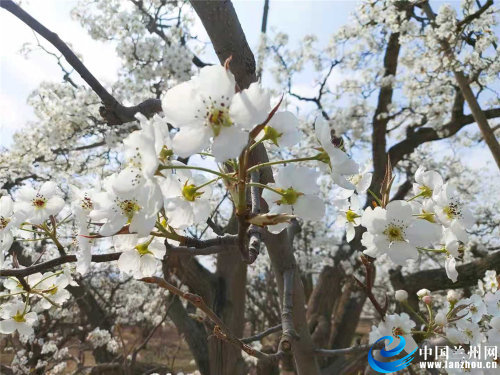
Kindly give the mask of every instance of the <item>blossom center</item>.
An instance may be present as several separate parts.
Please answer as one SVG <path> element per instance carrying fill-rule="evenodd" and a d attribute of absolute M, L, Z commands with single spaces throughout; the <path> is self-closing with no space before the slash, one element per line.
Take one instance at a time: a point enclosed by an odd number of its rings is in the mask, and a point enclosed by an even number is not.
<path fill-rule="evenodd" d="M 193 184 L 188 185 L 187 181 L 186 181 L 183 188 L 182 189 L 182 194 L 184 198 L 188 201 L 193 202 L 199 197 L 203 194 L 203 192 L 199 192 L 197 187 Z"/>
<path fill-rule="evenodd" d="M 389 224 L 383 232 L 388 238 L 390 242 L 399 241 L 404 241 L 404 233 L 403 228 L 393 224 Z"/>
<path fill-rule="evenodd" d="M 118 203 L 118 205 L 122 211 L 123 215 L 127 217 L 129 220 L 132 219 L 133 215 L 141 209 L 141 208 L 135 200 L 124 200 Z"/>
<path fill-rule="evenodd" d="M 2 216 L 0 216 L 0 230 L 1 230 L 5 229 L 10 221 L 11 220 Z"/>
<path fill-rule="evenodd" d="M 405 333 L 403 329 L 399 327 L 394 327 L 396 328 L 393 328 L 392 332 L 394 337 L 401 336 L 403 336 Z"/>
<path fill-rule="evenodd" d="M 17 311 L 15 315 L 11 318 L 18 323 L 21 323 L 26 322 L 24 314 Z"/>
<path fill-rule="evenodd" d="M 33 206 L 37 209 L 41 209 L 46 207 L 47 201 L 47 199 L 39 194 L 38 193 L 32 201 Z"/>
<path fill-rule="evenodd" d="M 144 243 L 137 245 L 135 248 L 140 255 L 141 257 L 147 254 L 152 254 L 152 253 L 148 248 L 148 243 Z"/>
<path fill-rule="evenodd" d="M 164 145 L 161 151 L 160 151 L 159 159 L 165 162 L 165 161 L 170 160 L 170 158 L 174 155 L 173 150 L 169 149 L 165 146 Z"/>
<path fill-rule="evenodd" d="M 270 126 L 266 125 L 264 128 L 264 140 L 269 140 L 274 144 L 277 146 L 278 146 L 278 139 L 284 134 L 277 131 L 277 130 Z"/>
<path fill-rule="evenodd" d="M 57 293 L 58 289 L 58 287 L 57 286 L 53 284 L 50 288 L 45 291 L 44 292 L 51 295 L 55 295 Z"/>
<path fill-rule="evenodd" d="M 456 217 L 462 217 L 461 208 L 459 204 L 459 203 L 455 201 L 456 202 L 450 202 L 449 205 L 445 206 L 443 209 L 443 211 L 450 220 L 454 219 Z"/>
<path fill-rule="evenodd" d="M 434 213 L 430 212 L 422 211 L 422 213 L 418 215 L 418 217 L 424 220 L 428 221 L 432 223 L 436 223 L 434 216 Z"/>
<path fill-rule="evenodd" d="M 420 196 L 427 198 L 428 198 L 432 197 L 433 191 L 432 189 L 427 186 L 423 185 L 419 187 L 420 191 Z"/>
<path fill-rule="evenodd" d="M 362 179 L 362 175 L 361 174 L 357 174 L 349 177 L 348 179 L 353 185 L 357 185 L 361 180 Z"/>
<path fill-rule="evenodd" d="M 355 223 L 355 219 L 360 217 L 360 215 L 359 215 L 353 211 L 349 209 L 346 213 L 346 220 L 351 223 Z"/>
<path fill-rule="evenodd" d="M 477 314 L 478 310 L 476 306 L 475 305 L 471 305 L 469 309 L 470 309 L 471 313 L 475 314 L 476 312 Z"/>
<path fill-rule="evenodd" d="M 208 122 L 212 129 L 214 134 L 214 136 L 218 136 L 223 127 L 229 127 L 233 125 L 229 113 L 228 109 L 224 107 L 220 108 L 213 107 L 208 114 Z"/>
<path fill-rule="evenodd" d="M 85 193 L 84 196 L 81 201 L 81 207 L 82 209 L 91 211 L 93 208 L 93 203 L 87 193 Z"/>
<path fill-rule="evenodd" d="M 295 190 L 291 187 L 287 189 L 277 189 L 280 193 L 282 197 L 277 203 L 278 205 L 283 204 L 291 205 L 295 204 L 300 196 L 304 195 L 304 194 Z"/>

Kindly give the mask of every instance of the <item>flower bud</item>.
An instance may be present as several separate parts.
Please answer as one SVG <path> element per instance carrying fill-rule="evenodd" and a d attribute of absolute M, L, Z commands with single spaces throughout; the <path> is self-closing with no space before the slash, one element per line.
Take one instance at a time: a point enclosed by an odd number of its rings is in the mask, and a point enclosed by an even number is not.
<path fill-rule="evenodd" d="M 408 298 L 408 293 L 404 290 L 397 290 L 395 293 L 395 298 L 398 302 L 402 302 L 407 300 Z"/>
<path fill-rule="evenodd" d="M 431 293 L 428 289 L 422 289 L 417 292 L 417 296 L 421 299 L 425 296 L 430 296 L 430 292 Z"/>
<path fill-rule="evenodd" d="M 447 323 L 447 321 L 446 314 L 445 314 L 442 312 L 438 312 L 435 317 L 435 321 L 438 325 L 443 326 Z"/>
<path fill-rule="evenodd" d="M 448 302 L 452 303 L 456 303 L 459 299 L 460 298 L 458 293 L 454 290 L 449 290 L 447 294 L 447 298 Z"/>
<path fill-rule="evenodd" d="M 427 296 L 422 297 L 422 300 L 425 304 L 430 305 L 432 302 L 432 297 L 429 295 L 425 295 Z"/>

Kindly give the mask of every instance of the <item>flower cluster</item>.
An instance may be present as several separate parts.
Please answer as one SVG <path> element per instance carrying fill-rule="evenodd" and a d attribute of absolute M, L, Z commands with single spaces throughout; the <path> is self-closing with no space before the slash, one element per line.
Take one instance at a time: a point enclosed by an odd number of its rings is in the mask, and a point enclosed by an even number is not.
<path fill-rule="evenodd" d="M 463 257 L 464 247 L 468 240 L 467 230 L 474 224 L 474 219 L 470 211 L 459 198 L 455 188 L 450 183 L 444 183 L 442 178 L 436 171 L 426 171 L 420 166 L 415 174 L 415 182 L 413 186 L 414 196 L 405 201 L 401 200 L 392 201 L 384 207 L 366 208 L 361 217 L 361 223 L 367 230 L 362 237 L 362 243 L 366 248 L 364 253 L 375 258 L 386 253 L 392 261 L 399 265 L 404 265 L 408 259 L 417 259 L 419 251 L 444 254 L 445 260 L 445 266 L 449 278 L 456 283 L 458 275 L 455 267 L 456 259 Z M 348 212 L 354 220 L 359 218 L 358 214 Z M 435 246 L 430 249 L 426 246 Z"/>

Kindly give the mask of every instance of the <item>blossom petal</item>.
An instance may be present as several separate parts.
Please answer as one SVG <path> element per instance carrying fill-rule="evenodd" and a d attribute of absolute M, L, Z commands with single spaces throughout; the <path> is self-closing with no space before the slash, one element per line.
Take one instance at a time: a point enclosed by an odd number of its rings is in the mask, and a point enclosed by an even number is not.
<path fill-rule="evenodd" d="M 238 127 L 248 130 L 251 130 L 256 125 L 263 123 L 266 119 L 270 111 L 270 94 L 267 90 L 263 90 L 258 82 L 254 82 L 246 89 L 236 94 L 233 98 L 230 109 L 230 118 L 236 123 Z"/>
<path fill-rule="evenodd" d="M 183 158 L 185 158 L 199 152 L 208 147 L 211 134 L 210 128 L 203 126 L 188 126 L 180 129 L 174 136 L 172 142 L 172 146 L 174 153 L 178 155 Z"/>
<path fill-rule="evenodd" d="M 226 128 L 222 128 L 218 136 L 214 138 L 212 149 L 212 154 L 214 155 L 216 162 L 223 162 L 233 158 L 237 158 L 241 153 L 248 141 L 248 135 L 249 134 L 234 126 Z"/>
<path fill-rule="evenodd" d="M 412 259 L 418 259 L 418 254 L 417 249 L 406 242 L 402 241 L 397 241 L 392 243 L 389 249 L 388 254 L 392 261 L 398 265 L 404 266 L 407 260 Z"/>
<path fill-rule="evenodd" d="M 324 215 L 325 211 L 325 205 L 322 199 L 316 196 L 306 194 L 306 195 L 299 197 L 297 201 L 293 206 L 294 214 L 304 219 L 311 220 L 317 220 L 321 219 Z"/>

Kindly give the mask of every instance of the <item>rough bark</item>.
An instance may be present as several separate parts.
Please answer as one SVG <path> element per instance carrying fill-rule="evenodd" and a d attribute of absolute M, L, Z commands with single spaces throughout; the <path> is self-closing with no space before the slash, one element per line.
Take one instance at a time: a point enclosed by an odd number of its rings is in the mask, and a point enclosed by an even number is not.
<path fill-rule="evenodd" d="M 210 375 L 210 362 L 208 348 L 207 344 L 208 336 L 204 326 L 190 317 L 178 297 L 174 297 L 168 313 L 179 332 L 184 335 L 184 337 L 195 360 L 199 370 L 202 375 Z"/>
<path fill-rule="evenodd" d="M 233 74 L 240 89 L 244 89 L 257 80 L 255 69 L 256 68 L 254 56 L 249 47 L 232 3 L 228 0 L 214 1 L 197 0 L 191 2 L 211 40 L 214 49 L 221 63 L 225 62 L 228 58 L 232 56 L 230 65 L 230 69 Z"/>
<path fill-rule="evenodd" d="M 415 294 L 419 290 L 424 288 L 432 291 L 463 288 L 471 286 L 476 284 L 478 280 L 483 278 L 486 270 L 496 270 L 498 274 L 500 271 L 500 250 L 481 259 L 462 265 L 456 267 L 459 275 L 456 283 L 453 283 L 447 276 L 444 268 L 438 269 L 426 270 L 403 276 L 400 270 L 392 271 L 390 275 L 391 282 L 395 289 L 403 289 L 407 291 L 410 296 Z"/>
<path fill-rule="evenodd" d="M 293 253 L 293 244 L 294 230 L 293 224 L 287 229 L 276 235 L 268 233 L 264 234 L 264 242 L 268 251 L 274 273 L 276 277 L 280 298 L 283 302 L 284 296 L 284 273 L 290 270 L 294 270 L 293 280 L 292 313 L 294 329 L 300 339 L 292 340 L 291 350 L 293 354 L 296 370 L 299 375 L 312 375 L 319 374 L 319 367 L 314 354 L 314 348 L 306 318 L 304 289 L 300 277 L 300 272 Z"/>
<path fill-rule="evenodd" d="M 316 285 L 311 294 L 308 301 L 306 315 L 313 341 L 316 347 L 321 348 L 327 347 L 331 329 L 331 319 L 334 307 L 340 298 L 342 286 L 342 279 L 345 276 L 340 266 L 325 266 L 322 270 L 318 278 Z"/>

